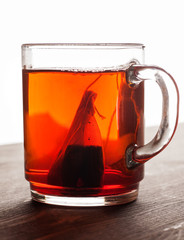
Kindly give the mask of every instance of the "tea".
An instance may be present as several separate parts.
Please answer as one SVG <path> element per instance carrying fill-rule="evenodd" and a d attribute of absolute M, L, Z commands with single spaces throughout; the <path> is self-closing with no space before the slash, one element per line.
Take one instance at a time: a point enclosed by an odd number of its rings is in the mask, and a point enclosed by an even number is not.
<path fill-rule="evenodd" d="M 62 196 L 101 196 L 119 194 L 137 188 L 138 183 L 143 177 L 143 167 L 142 165 L 134 169 L 127 169 L 125 161 L 125 152 L 127 147 L 132 144 L 143 145 L 144 133 L 144 87 L 142 83 L 136 88 L 130 88 L 126 81 L 126 71 L 85 71 L 37 70 L 23 70 L 23 89 L 24 111 L 24 135 L 26 179 L 30 182 L 32 190 L 35 190 L 41 193 Z"/>

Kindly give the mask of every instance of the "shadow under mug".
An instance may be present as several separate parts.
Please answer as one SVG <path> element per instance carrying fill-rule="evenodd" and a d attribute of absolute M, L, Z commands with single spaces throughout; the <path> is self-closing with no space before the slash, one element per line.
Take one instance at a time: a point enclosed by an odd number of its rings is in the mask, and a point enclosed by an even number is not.
<path fill-rule="evenodd" d="M 133 201 L 137 198 L 139 182 L 143 179 L 145 162 L 159 153 L 166 147 L 172 138 L 178 122 L 179 96 L 177 86 L 171 75 L 161 68 L 156 66 L 148 66 L 143 64 L 144 52 L 144 45 L 140 44 L 23 44 L 22 49 L 23 88 L 24 132 L 25 166 L 25 175 L 30 184 L 32 198 L 37 201 L 52 204 L 71 206 L 104 206 L 121 204 Z M 144 145 L 144 83 L 147 79 L 154 81 L 160 86 L 163 98 L 162 105 L 162 119 L 155 137 L 148 143 Z"/>

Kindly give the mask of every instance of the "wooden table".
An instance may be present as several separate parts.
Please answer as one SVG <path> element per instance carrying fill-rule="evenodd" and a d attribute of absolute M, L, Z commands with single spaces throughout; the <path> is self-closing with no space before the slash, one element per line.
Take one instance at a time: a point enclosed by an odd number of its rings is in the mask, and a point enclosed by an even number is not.
<path fill-rule="evenodd" d="M 167 148 L 163 152 L 146 164 L 144 180 L 141 182 L 138 200 L 132 203 L 120 206 L 91 208 L 74 208 L 54 206 L 38 203 L 31 200 L 28 182 L 24 180 L 23 157 L 23 145 L 19 144 L 0 146 L 0 224 L 0 239 L 15 239 L 19 240 L 30 239 L 63 239 L 72 240 L 70 239 L 101 240 L 115 239 L 122 240 L 147 240 L 151 239 L 156 240 L 162 239 L 167 240 L 184 239 L 184 126 L 182 123 L 179 127 L 173 140 Z M 147 136 L 151 137 L 153 133 L 153 129 L 149 129 Z"/>

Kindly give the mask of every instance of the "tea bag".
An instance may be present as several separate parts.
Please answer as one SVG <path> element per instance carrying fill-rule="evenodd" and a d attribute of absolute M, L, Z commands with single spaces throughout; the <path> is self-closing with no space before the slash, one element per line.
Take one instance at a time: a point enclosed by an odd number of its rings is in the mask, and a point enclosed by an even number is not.
<path fill-rule="evenodd" d="M 103 158 L 102 141 L 100 131 L 94 115 L 95 113 L 95 109 L 94 102 L 97 96 L 96 92 L 90 91 L 87 89 L 83 96 L 67 136 L 61 150 L 58 155 L 57 159 L 51 167 L 48 176 L 48 183 L 54 185 L 58 185 L 68 187 L 100 187 L 102 183 L 102 179 L 104 170 Z"/>

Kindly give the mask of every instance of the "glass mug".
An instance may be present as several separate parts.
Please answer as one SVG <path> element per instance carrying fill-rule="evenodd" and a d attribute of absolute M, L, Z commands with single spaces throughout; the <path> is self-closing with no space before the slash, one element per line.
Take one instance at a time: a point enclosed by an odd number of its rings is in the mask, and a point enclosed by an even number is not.
<path fill-rule="evenodd" d="M 139 182 L 143 179 L 145 162 L 163 150 L 173 137 L 178 121 L 178 108 L 179 96 L 176 84 L 171 75 L 159 67 L 143 65 L 144 51 L 144 44 L 126 44 L 22 44 L 23 86 L 24 135 L 25 163 L 25 177 L 30 183 L 32 198 L 37 201 L 52 204 L 71 206 L 102 206 L 123 204 L 137 199 Z M 160 88 L 163 96 L 162 107 L 162 119 L 155 137 L 148 143 L 144 145 L 144 82 L 149 79 L 156 81 Z"/>

